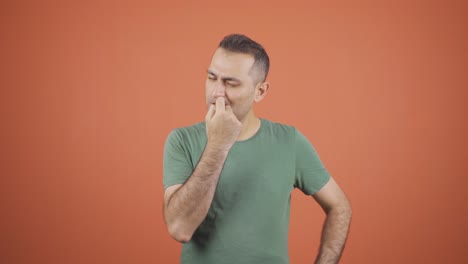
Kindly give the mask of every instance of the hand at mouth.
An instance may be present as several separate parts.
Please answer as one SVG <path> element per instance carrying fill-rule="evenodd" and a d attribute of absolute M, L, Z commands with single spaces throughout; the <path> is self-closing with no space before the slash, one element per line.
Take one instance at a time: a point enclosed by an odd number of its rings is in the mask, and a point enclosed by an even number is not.
<path fill-rule="evenodd" d="M 216 102 L 212 102 L 209 104 L 216 106 Z M 229 103 L 225 103 L 225 107 L 231 104 L 229 104 Z"/>
<path fill-rule="evenodd" d="M 216 106 L 216 104 L 217 98 L 220 98 L 218 97 L 216 98 L 211 98 L 211 100 L 209 100 L 209 106 L 214 105 L 212 106 Z M 232 106 L 229 101 L 225 98 L 224 99 L 224 105 L 225 107 L 229 105 L 229 106 L 233 107 Z"/>

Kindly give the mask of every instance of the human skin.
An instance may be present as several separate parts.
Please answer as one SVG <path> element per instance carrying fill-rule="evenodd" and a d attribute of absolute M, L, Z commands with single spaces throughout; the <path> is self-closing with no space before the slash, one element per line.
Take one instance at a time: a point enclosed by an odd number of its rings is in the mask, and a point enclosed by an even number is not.
<path fill-rule="evenodd" d="M 326 218 L 323 226 L 319 251 L 314 264 L 334 264 L 338 263 L 342 255 L 347 238 L 350 226 L 352 215 L 351 205 L 345 194 L 332 177 L 327 184 L 320 190 L 316 193 L 312 195 L 315 200 L 322 208 L 326 214 Z"/>

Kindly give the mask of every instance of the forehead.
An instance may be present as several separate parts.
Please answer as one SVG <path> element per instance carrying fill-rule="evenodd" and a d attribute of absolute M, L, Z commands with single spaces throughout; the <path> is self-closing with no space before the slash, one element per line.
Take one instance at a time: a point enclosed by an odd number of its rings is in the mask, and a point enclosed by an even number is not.
<path fill-rule="evenodd" d="M 218 48 L 213 55 L 211 63 L 209 69 L 217 75 L 244 78 L 248 76 L 251 69 L 255 61 L 253 56 L 247 54 L 231 52 L 221 48 Z"/>

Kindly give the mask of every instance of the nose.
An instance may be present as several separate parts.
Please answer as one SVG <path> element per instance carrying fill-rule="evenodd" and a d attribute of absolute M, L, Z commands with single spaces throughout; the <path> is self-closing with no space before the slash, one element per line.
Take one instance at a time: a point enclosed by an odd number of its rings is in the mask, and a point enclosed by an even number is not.
<path fill-rule="evenodd" d="M 221 97 L 225 97 L 225 87 L 223 83 L 218 81 L 215 85 L 214 83 L 213 97 L 216 98 Z"/>

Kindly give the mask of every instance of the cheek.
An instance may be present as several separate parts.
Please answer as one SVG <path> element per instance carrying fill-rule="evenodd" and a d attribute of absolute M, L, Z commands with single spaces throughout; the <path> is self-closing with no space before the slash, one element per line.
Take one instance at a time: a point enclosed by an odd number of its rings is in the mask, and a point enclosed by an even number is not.
<path fill-rule="evenodd" d="M 208 92 L 209 90 L 210 84 L 207 79 L 205 82 L 205 92 Z"/>
<path fill-rule="evenodd" d="M 205 94 L 207 98 L 210 97 L 213 91 L 213 85 L 207 81 L 205 83 Z"/>
<path fill-rule="evenodd" d="M 237 102 L 241 100 L 241 97 L 237 90 L 227 89 L 225 93 L 226 96 L 230 103 L 234 104 L 239 103 Z"/>
<path fill-rule="evenodd" d="M 236 91 L 232 91 L 231 93 L 227 94 L 228 99 L 235 105 L 237 105 L 240 107 L 247 107 L 252 104 L 252 103 L 254 100 L 253 94 L 252 93 L 248 93 Z"/>

